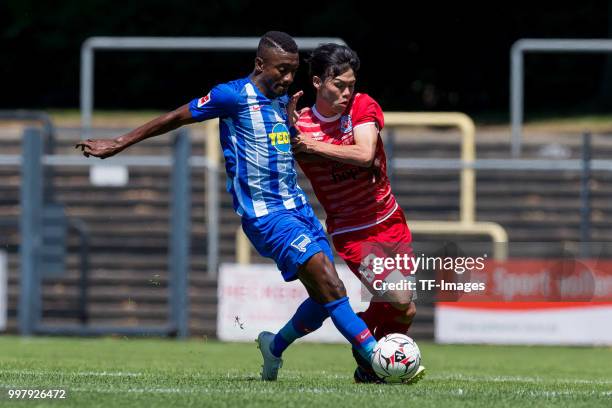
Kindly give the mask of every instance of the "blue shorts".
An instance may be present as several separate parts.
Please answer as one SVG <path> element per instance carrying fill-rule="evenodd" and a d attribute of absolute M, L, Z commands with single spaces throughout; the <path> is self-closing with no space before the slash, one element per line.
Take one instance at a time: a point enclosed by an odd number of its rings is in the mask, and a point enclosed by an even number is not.
<path fill-rule="evenodd" d="M 305 263 L 314 255 L 323 251 L 333 263 L 333 254 L 324 230 L 321 224 L 315 215 L 310 205 L 305 205 L 291 210 L 280 210 L 258 218 L 242 218 L 242 228 L 249 239 L 260 255 L 274 259 L 285 281 L 291 281 L 297 279 L 298 268 Z"/>

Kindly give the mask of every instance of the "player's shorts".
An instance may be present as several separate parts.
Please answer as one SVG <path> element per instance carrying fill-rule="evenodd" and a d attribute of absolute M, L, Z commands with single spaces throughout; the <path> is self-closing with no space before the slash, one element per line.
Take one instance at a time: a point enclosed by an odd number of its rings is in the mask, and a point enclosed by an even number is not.
<path fill-rule="evenodd" d="M 359 278 L 372 294 L 382 296 L 389 289 L 380 289 L 383 287 L 388 288 L 387 284 L 381 286 L 381 282 L 393 283 L 404 282 L 415 279 L 412 273 L 414 269 L 412 261 L 413 257 L 412 237 L 402 210 L 398 208 L 390 217 L 378 224 L 364 229 L 333 235 L 333 243 L 337 253 L 346 263 L 354 274 Z M 374 258 L 395 258 L 399 254 L 401 262 L 394 262 L 388 268 L 384 265 L 374 265 Z"/>
<path fill-rule="evenodd" d="M 242 218 L 242 228 L 249 239 L 260 255 L 274 259 L 285 281 L 291 281 L 297 279 L 298 268 L 305 263 L 314 255 L 320 252 L 324 252 L 333 264 L 333 254 L 324 230 L 320 222 L 314 213 L 310 205 L 305 205 L 295 209 L 276 211 L 265 216 L 257 218 Z"/>

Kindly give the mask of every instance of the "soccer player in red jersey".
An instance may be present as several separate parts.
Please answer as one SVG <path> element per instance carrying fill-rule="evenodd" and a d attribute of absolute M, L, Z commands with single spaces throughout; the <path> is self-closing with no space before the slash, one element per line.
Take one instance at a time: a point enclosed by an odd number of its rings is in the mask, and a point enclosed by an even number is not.
<path fill-rule="evenodd" d="M 309 60 L 310 76 L 316 92 L 315 106 L 295 112 L 295 104 L 289 105 L 289 115 L 295 126 L 292 148 L 299 165 L 312 184 L 315 194 L 327 213 L 327 229 L 337 252 L 373 295 L 368 309 L 360 315 L 378 340 L 388 333 L 406 333 L 411 324 L 416 312 L 412 291 L 406 282 L 413 281 L 411 235 L 403 212 L 392 193 L 386 170 L 386 158 L 380 133 L 384 125 L 383 113 L 378 103 L 366 93 L 355 93 L 356 74 L 360 64 L 357 54 L 348 47 L 335 44 L 323 44 L 313 51 Z M 354 379 L 359 382 L 368 382 L 377 380 L 368 363 L 355 354 L 358 364 Z M 374 258 L 394 260 L 385 265 L 375 263 Z"/>

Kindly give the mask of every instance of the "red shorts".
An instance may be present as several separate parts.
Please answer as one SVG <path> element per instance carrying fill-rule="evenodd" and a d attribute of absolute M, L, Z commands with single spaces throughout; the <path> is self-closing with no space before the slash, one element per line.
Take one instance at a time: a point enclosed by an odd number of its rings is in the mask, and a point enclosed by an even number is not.
<path fill-rule="evenodd" d="M 334 246 L 337 252 L 344 260 L 351 270 L 368 288 L 374 294 L 381 294 L 380 282 L 375 285 L 376 281 L 395 282 L 406 279 L 406 277 L 411 276 L 414 269 L 412 263 L 413 252 L 411 244 L 412 238 L 403 211 L 399 207 L 390 217 L 378 224 L 364 229 L 338 234 L 332 237 Z"/>

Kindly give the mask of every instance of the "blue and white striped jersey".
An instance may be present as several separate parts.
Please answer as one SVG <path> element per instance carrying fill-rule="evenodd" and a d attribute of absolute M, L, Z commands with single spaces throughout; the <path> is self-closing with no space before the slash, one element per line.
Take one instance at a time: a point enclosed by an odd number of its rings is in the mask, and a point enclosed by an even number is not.
<path fill-rule="evenodd" d="M 221 143 L 226 163 L 227 181 L 227 190 L 232 194 L 234 209 L 241 216 L 249 218 L 264 216 L 278 210 L 297 208 L 308 203 L 306 196 L 297 183 L 297 175 L 291 148 L 287 119 L 286 106 L 289 100 L 287 95 L 272 99 L 267 98 L 248 77 L 215 86 L 206 96 L 191 101 L 189 107 L 193 118 L 199 121 L 219 117 Z"/>

